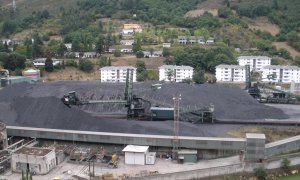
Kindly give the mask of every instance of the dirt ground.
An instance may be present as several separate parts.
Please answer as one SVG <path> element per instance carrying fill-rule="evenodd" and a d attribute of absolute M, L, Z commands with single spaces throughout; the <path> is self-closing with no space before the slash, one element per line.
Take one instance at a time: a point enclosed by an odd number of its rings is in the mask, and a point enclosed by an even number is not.
<path fill-rule="evenodd" d="M 296 56 L 300 56 L 300 52 L 299 52 L 292 47 L 287 44 L 287 42 L 273 42 L 273 45 L 275 45 L 277 49 L 283 48 L 287 50 L 292 54 L 290 55 L 294 57 Z"/>
<path fill-rule="evenodd" d="M 223 1 L 219 0 L 211 0 L 209 1 L 204 1 L 204 2 L 199 4 L 197 8 L 197 9 L 189 11 L 184 15 L 187 17 L 195 17 L 203 15 L 205 12 L 209 12 L 210 13 L 214 15 L 212 16 L 217 16 L 218 14 L 218 9 L 224 5 L 222 5 Z"/>
<path fill-rule="evenodd" d="M 49 73 L 45 72 L 42 78 L 45 81 L 67 80 L 100 80 L 100 74 L 99 67 L 95 66 L 93 71 L 91 73 L 87 73 L 82 71 L 77 68 L 73 67 L 67 67 L 63 70 L 57 70 L 53 72 Z M 127 56 L 127 55 L 122 57 L 116 58 L 112 60 L 112 65 L 115 66 L 131 66 L 135 67 L 136 65 L 136 61 L 139 60 L 134 56 Z M 161 57 L 157 58 L 143 58 L 139 59 L 145 62 L 147 70 L 148 69 L 153 69 L 158 70 L 158 67 L 162 66 L 164 63 L 165 58 Z"/>
<path fill-rule="evenodd" d="M 242 18 L 249 22 L 249 26 L 251 29 L 255 29 L 269 32 L 273 35 L 275 35 L 279 33 L 280 29 L 278 26 L 269 22 L 267 17 L 258 17 L 254 19 L 251 19 L 249 18 L 244 17 Z"/>
<path fill-rule="evenodd" d="M 72 67 L 66 67 L 66 69 L 62 70 L 58 70 L 54 72 L 48 73 L 45 72 L 43 78 L 41 78 L 45 81 L 64 80 L 100 80 L 100 72 L 96 70 L 90 73 L 86 73 L 76 68 Z"/>
<path fill-rule="evenodd" d="M 249 127 L 244 127 L 236 129 L 233 129 L 228 132 L 228 134 L 234 137 L 238 137 L 243 138 L 245 135 L 245 133 L 264 133 L 266 136 L 266 143 L 272 142 L 280 140 L 294 136 L 296 136 L 300 134 L 300 128 L 295 127 L 283 127 L 279 128 L 271 127 L 251 126 Z"/>
<path fill-rule="evenodd" d="M 138 59 L 134 56 L 130 55 L 132 56 L 127 56 L 116 58 L 112 61 L 112 65 L 117 66 L 135 66 L 137 60 L 141 60 L 145 62 L 147 70 L 148 69 L 158 69 L 158 67 L 162 66 L 164 63 L 165 58 L 161 57 L 155 58 L 144 58 Z"/>

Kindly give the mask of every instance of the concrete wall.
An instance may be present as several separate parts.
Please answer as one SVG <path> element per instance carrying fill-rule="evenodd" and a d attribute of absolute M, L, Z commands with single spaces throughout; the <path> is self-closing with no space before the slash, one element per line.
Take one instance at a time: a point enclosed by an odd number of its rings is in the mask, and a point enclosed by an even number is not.
<path fill-rule="evenodd" d="M 155 135 L 135 134 L 111 133 L 97 132 L 83 131 L 61 130 L 55 129 L 33 128 L 25 127 L 7 126 L 7 131 L 9 136 L 32 137 L 47 139 L 60 140 L 101 143 L 116 144 L 126 145 L 127 144 L 138 145 L 142 145 L 158 147 L 173 147 L 173 136 L 161 136 Z M 201 137 L 194 137 L 180 136 L 179 138 L 180 144 L 178 145 L 182 148 L 195 149 L 223 150 L 245 150 L 245 138 L 223 138 Z"/>
<path fill-rule="evenodd" d="M 51 152 L 44 156 L 29 155 L 23 154 L 12 154 L 12 158 L 11 160 L 12 166 L 12 170 L 15 172 L 22 172 L 22 169 L 24 172 L 27 168 L 27 163 L 29 166 L 30 172 L 32 172 L 36 174 L 46 174 L 52 169 L 56 166 L 55 161 L 55 153 L 56 152 L 52 151 Z"/>
<path fill-rule="evenodd" d="M 299 135 L 297 136 L 296 136 L 282 140 L 266 144 L 266 153 L 267 157 L 268 157 L 281 154 L 286 153 L 293 151 L 296 151 L 300 149 L 300 135 Z"/>
<path fill-rule="evenodd" d="M 236 164 L 227 166 L 223 166 L 212 168 L 201 169 L 188 171 L 183 171 L 174 173 L 160 174 L 156 175 L 152 175 L 141 177 L 127 178 L 130 180 L 168 180 L 181 179 L 179 180 L 188 179 L 192 179 L 203 178 L 211 176 L 215 176 L 219 175 L 230 174 L 240 172 L 242 172 L 244 169 L 242 162 L 241 164 Z"/>

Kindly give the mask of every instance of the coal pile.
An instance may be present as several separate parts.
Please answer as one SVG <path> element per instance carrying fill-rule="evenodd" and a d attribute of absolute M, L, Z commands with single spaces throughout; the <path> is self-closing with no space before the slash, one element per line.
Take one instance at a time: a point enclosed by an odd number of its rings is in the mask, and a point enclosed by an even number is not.
<path fill-rule="evenodd" d="M 0 91 L 0 119 L 8 125 L 47 128 L 76 130 L 127 133 L 134 133 L 172 135 L 173 129 L 173 121 L 155 122 L 126 120 L 126 109 L 121 105 L 87 105 L 79 107 L 67 108 L 60 100 L 61 97 L 70 91 L 76 91 L 82 99 L 96 100 L 121 99 L 124 97 L 124 92 L 125 84 L 117 84 L 101 83 L 97 81 L 61 81 L 57 82 L 34 84 L 18 84 L 6 87 Z M 141 97 L 172 105 L 173 103 L 172 96 L 181 94 L 182 99 L 179 106 L 187 109 L 203 107 L 212 103 L 215 108 L 215 114 L 218 119 L 236 119 L 240 120 L 263 119 L 269 118 L 274 119 L 285 119 L 289 117 L 278 109 L 260 104 L 240 88 L 221 85 L 213 85 L 209 84 L 199 85 L 192 85 L 177 83 L 169 83 L 163 84 L 162 89 L 153 91 L 150 83 L 138 83 L 134 85 L 134 93 Z M 180 127 L 180 134 L 190 136 L 217 136 L 221 133 L 224 133 L 231 126 L 220 125 L 208 128 L 211 125 L 197 125 L 186 122 L 181 122 Z M 116 118 L 98 117 L 99 114 L 105 114 L 120 115 L 120 118 Z"/>

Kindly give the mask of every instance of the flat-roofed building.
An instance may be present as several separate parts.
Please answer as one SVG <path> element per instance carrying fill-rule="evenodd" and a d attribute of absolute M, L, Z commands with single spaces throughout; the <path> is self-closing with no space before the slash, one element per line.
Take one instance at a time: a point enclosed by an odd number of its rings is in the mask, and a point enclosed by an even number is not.
<path fill-rule="evenodd" d="M 273 65 L 267 65 L 269 66 L 265 66 L 262 71 L 262 75 L 263 81 L 274 82 L 290 83 L 293 81 L 296 83 L 300 83 L 300 68 L 296 66 L 291 66 Z M 272 75 L 273 74 L 275 75 L 273 79 L 268 79 L 268 75 Z"/>
<path fill-rule="evenodd" d="M 266 56 L 240 56 L 237 61 L 240 66 L 250 65 L 250 71 L 255 71 L 262 72 L 263 68 L 264 67 L 270 65 L 271 65 L 271 58 Z"/>
<path fill-rule="evenodd" d="M 43 148 L 31 147 L 24 147 L 20 149 L 14 152 L 13 152 L 11 161 L 12 165 L 12 170 L 15 172 L 26 172 L 27 168 L 31 173 L 36 174 L 46 174 L 55 167 L 56 167 L 56 158 L 54 149 Z"/>
<path fill-rule="evenodd" d="M 159 68 L 159 80 L 162 81 L 166 81 L 181 82 L 186 79 L 190 79 L 190 81 L 193 77 L 193 68 L 189 66 L 184 66 L 168 65 L 164 65 L 160 67 Z"/>
<path fill-rule="evenodd" d="M 245 66 L 234 65 L 230 65 L 223 64 L 216 66 L 216 78 L 217 82 L 245 82 Z"/>
<path fill-rule="evenodd" d="M 122 83 L 126 82 L 127 69 L 128 70 L 133 70 L 133 82 L 136 82 L 136 68 L 135 68 L 131 66 L 105 66 L 107 67 L 103 67 L 100 69 L 101 73 L 101 82 L 112 82 L 114 83 L 118 82 L 122 82 Z"/>

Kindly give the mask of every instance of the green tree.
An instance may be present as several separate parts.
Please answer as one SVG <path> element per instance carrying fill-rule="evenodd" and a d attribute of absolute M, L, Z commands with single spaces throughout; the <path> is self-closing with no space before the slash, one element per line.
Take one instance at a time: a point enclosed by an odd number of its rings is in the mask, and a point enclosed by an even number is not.
<path fill-rule="evenodd" d="M 195 70 L 193 74 L 193 81 L 198 84 L 201 84 L 206 82 L 206 80 L 204 74 L 204 70 L 202 70 L 199 68 L 195 69 Z"/>
<path fill-rule="evenodd" d="M 228 17 L 233 15 L 232 11 L 230 10 L 232 9 L 226 8 L 221 8 L 219 9 L 218 10 L 218 16 L 222 18 L 228 18 Z"/>
<path fill-rule="evenodd" d="M 58 51 L 58 55 L 61 57 L 63 57 L 66 51 L 67 51 L 67 47 L 65 46 L 63 42 L 62 41 L 59 45 Z"/>
<path fill-rule="evenodd" d="M 167 77 L 168 81 L 171 81 L 169 82 L 173 81 L 174 73 L 176 73 L 172 70 L 171 69 L 167 70 Z"/>
<path fill-rule="evenodd" d="M 12 53 L 8 54 L 0 53 L 0 61 L 1 61 L 4 68 L 7 69 L 11 71 L 15 71 L 15 69 L 24 69 L 26 65 L 25 66 L 26 57 L 21 55 L 17 53 Z"/>
<path fill-rule="evenodd" d="M 163 57 L 169 57 L 170 56 L 170 52 L 168 48 L 163 48 L 163 53 L 162 51 Z"/>
<path fill-rule="evenodd" d="M 72 42 L 72 49 L 71 47 L 72 52 L 77 52 L 81 51 L 80 42 L 78 38 L 74 38 Z"/>
<path fill-rule="evenodd" d="M 96 46 L 95 51 L 101 55 L 105 50 L 104 45 L 105 47 L 105 43 L 104 38 L 103 36 L 100 36 L 97 41 L 96 44 Z"/>
<path fill-rule="evenodd" d="M 46 61 L 45 62 L 45 70 L 48 72 L 53 72 L 54 70 L 53 61 L 51 57 L 47 57 Z"/>
<path fill-rule="evenodd" d="M 12 21 L 4 21 L 2 25 L 1 34 L 7 37 L 13 33 L 14 33 L 17 27 L 16 23 Z"/>
<path fill-rule="evenodd" d="M 142 50 L 141 47 L 141 42 L 140 38 L 137 38 L 135 42 L 133 44 L 133 52 L 136 53 L 137 53 L 137 52 Z"/>
<path fill-rule="evenodd" d="M 147 71 L 146 66 L 144 61 L 140 60 L 139 59 L 136 63 L 137 71 L 137 81 L 142 81 L 146 80 L 147 76 Z"/>
<path fill-rule="evenodd" d="M 79 62 L 79 69 L 85 72 L 91 72 L 93 69 L 93 64 L 90 60 L 86 59 L 81 59 Z"/>
<path fill-rule="evenodd" d="M 144 55 L 143 51 L 137 51 L 136 53 L 136 57 L 139 58 L 143 58 L 144 56 Z"/>
<path fill-rule="evenodd" d="M 121 57 L 122 53 L 121 55 L 121 50 L 120 49 L 116 49 L 114 52 L 114 56 L 117 57 Z"/>

